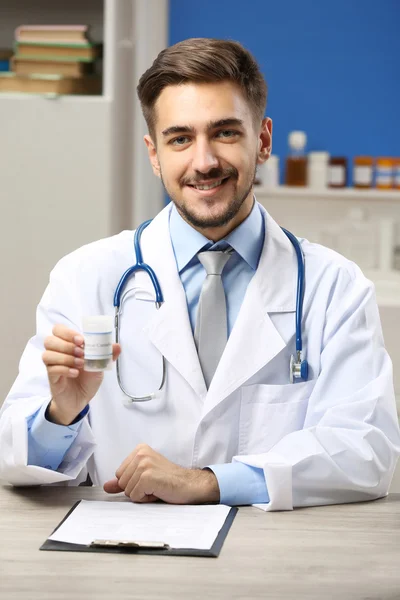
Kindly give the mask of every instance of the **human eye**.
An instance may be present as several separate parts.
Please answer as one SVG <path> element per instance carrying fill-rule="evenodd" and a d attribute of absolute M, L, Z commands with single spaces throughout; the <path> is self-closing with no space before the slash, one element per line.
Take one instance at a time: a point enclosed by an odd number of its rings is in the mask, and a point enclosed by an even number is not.
<path fill-rule="evenodd" d="M 182 146 L 188 143 L 190 140 L 188 136 L 179 136 L 174 138 L 169 141 L 169 144 L 175 146 Z"/>
<path fill-rule="evenodd" d="M 234 138 L 240 135 L 240 134 L 238 131 L 234 130 L 230 130 L 226 129 L 228 130 L 221 130 L 217 133 L 217 137 L 223 138 L 227 139 Z"/>

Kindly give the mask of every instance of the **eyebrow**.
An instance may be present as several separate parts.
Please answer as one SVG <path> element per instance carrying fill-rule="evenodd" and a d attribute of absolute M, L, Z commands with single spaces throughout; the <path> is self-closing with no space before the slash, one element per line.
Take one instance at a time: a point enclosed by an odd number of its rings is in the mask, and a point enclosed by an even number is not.
<path fill-rule="evenodd" d="M 206 127 L 208 131 L 218 128 L 222 127 L 233 126 L 237 126 L 242 127 L 244 124 L 241 119 L 233 118 L 227 118 L 208 122 Z M 184 133 L 195 133 L 196 131 L 193 126 L 183 125 L 176 125 L 168 128 L 162 131 L 162 136 L 167 137 L 173 134 Z"/>

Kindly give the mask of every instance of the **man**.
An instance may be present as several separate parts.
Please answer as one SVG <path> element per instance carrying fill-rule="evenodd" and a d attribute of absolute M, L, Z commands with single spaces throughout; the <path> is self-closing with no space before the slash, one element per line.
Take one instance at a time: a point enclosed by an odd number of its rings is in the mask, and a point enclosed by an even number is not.
<path fill-rule="evenodd" d="M 110 493 L 123 491 L 135 502 L 205 503 L 260 504 L 267 510 L 374 499 L 387 494 L 400 448 L 400 437 L 395 407 L 391 363 L 384 347 L 373 287 L 354 264 L 330 250 L 301 240 L 307 270 L 302 323 L 303 342 L 309 367 L 308 381 L 289 383 L 289 359 L 295 352 L 295 319 L 298 264 L 294 247 L 272 218 L 253 199 L 253 184 L 257 165 L 266 161 L 271 153 L 272 122 L 264 116 L 267 86 L 252 56 L 237 42 L 192 38 L 163 51 L 139 81 L 138 92 L 150 133 L 144 137 L 154 173 L 161 178 L 172 202 L 144 230 L 141 245 L 144 259 L 158 276 L 165 301 L 159 310 L 153 309 L 153 285 L 145 272 L 136 273 L 127 284 L 128 297 L 135 297 L 123 311 L 121 344 L 113 347 L 113 359 L 126 358 L 121 374 L 132 389 L 145 383 L 153 391 L 159 386 L 161 355 L 165 360 L 165 383 L 151 401 L 129 403 L 117 383 L 116 370 L 103 374 L 83 371 L 82 315 L 113 314 L 113 296 L 121 276 L 133 263 L 133 232 L 127 232 L 83 247 L 60 261 L 53 271 L 37 312 L 37 334 L 28 344 L 21 361 L 19 375 L 3 407 L 0 422 L 0 476 L 16 485 L 83 481 L 87 477 Z"/>

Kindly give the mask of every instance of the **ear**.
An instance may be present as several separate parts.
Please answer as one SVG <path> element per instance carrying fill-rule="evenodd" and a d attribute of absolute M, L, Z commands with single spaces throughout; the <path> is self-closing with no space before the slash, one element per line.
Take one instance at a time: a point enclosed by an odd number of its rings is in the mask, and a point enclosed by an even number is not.
<path fill-rule="evenodd" d="M 153 172 L 157 177 L 161 177 L 161 172 L 155 145 L 152 140 L 152 139 L 149 135 L 145 135 L 144 140 L 147 147 L 150 162 L 152 166 Z"/>
<path fill-rule="evenodd" d="M 272 120 L 267 117 L 262 120 L 261 128 L 259 133 L 257 163 L 258 164 L 262 164 L 266 162 L 270 156 L 272 151 Z"/>

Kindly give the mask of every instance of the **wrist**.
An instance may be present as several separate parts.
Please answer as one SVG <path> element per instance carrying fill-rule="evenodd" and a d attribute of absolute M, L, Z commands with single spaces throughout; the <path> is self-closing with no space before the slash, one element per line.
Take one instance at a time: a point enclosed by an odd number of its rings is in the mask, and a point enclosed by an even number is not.
<path fill-rule="evenodd" d="M 200 504 L 203 503 L 220 503 L 220 491 L 218 482 L 217 478 L 212 470 L 205 468 L 206 469 L 196 470 L 196 503 Z"/>
<path fill-rule="evenodd" d="M 52 423 L 64 426 L 70 426 L 75 419 L 77 415 L 66 414 L 61 411 L 60 410 L 55 401 L 51 399 L 50 403 L 49 403 L 45 412 L 45 418 Z"/>

